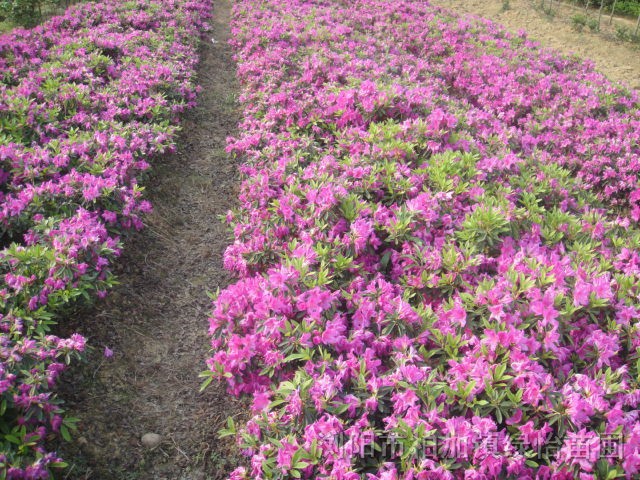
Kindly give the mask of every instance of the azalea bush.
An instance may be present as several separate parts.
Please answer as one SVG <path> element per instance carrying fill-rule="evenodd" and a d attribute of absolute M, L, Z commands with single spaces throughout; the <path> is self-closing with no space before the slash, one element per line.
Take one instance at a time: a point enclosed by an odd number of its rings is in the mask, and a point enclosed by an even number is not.
<path fill-rule="evenodd" d="M 139 179 L 155 155 L 173 149 L 179 114 L 194 103 L 196 92 L 194 79 L 199 33 L 204 28 L 211 2 L 179 0 L 137 0 L 128 2 L 111 1 L 74 7 L 33 30 L 17 30 L 0 38 L 0 273 L 3 282 L 0 288 L 0 478 L 48 478 L 50 467 L 64 465 L 53 452 L 46 451 L 45 442 L 58 433 L 67 439 L 74 422 L 65 418 L 52 388 L 65 365 L 86 348 L 84 338 L 76 334 L 64 339 L 52 335 L 51 326 L 62 318 L 73 302 L 103 296 L 114 281 L 110 269 L 121 248 L 120 235 L 124 230 L 142 228 L 141 215 L 151 207 L 143 198 Z"/>
<path fill-rule="evenodd" d="M 234 7 L 233 34 L 245 117 L 238 137 L 229 141 L 228 150 L 243 160 L 239 207 L 226 216 L 236 239 L 223 256 L 225 265 L 239 280 L 216 294 L 210 323 L 213 351 L 205 377 L 224 379 L 233 395 L 251 395 L 253 417 L 237 426 L 231 418 L 222 434 L 235 437 L 250 461 L 230 474 L 232 479 L 498 479 L 631 478 L 640 472 L 639 366 L 640 204 L 640 104 L 637 94 L 610 83 L 587 63 L 543 49 L 523 34 L 513 35 L 489 21 L 461 18 L 424 2 L 368 0 L 349 1 L 241 0 Z"/>

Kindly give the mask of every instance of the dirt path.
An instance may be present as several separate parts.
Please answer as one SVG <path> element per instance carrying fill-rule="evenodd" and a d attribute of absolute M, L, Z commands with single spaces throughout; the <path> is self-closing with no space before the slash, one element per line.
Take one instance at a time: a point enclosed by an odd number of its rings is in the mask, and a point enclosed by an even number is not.
<path fill-rule="evenodd" d="M 207 321 L 210 304 L 206 292 L 226 285 L 230 280 L 222 267 L 221 256 L 230 238 L 218 217 L 230 208 L 236 195 L 236 166 L 224 152 L 226 136 L 233 134 L 239 119 L 235 68 L 227 42 L 229 35 L 230 0 L 216 1 L 213 27 L 202 47 L 198 81 L 203 88 L 198 107 L 185 116 L 177 154 L 159 160 L 155 163 L 152 177 L 145 183 L 155 210 L 147 219 L 147 228 L 126 241 L 125 253 L 120 262 L 119 285 L 104 302 L 78 322 L 78 328 L 96 348 L 87 365 L 73 369 L 66 379 L 62 394 L 71 415 L 81 419 L 75 443 L 66 446 L 63 454 L 71 466 L 65 479 L 108 479 L 199 480 L 222 478 L 238 461 L 233 456 L 233 441 L 218 441 L 217 434 L 229 415 L 241 410 L 220 386 L 212 385 L 201 395 L 199 373 L 204 370 L 208 350 Z M 141 436 L 149 431 L 162 435 L 162 445 L 151 451 L 141 445 Z M 108 346 L 116 353 L 109 361 L 102 356 L 103 346 Z"/>
<path fill-rule="evenodd" d="M 540 8 L 540 0 L 509 0 L 510 8 L 503 10 L 503 0 L 430 0 L 432 4 L 448 8 L 459 13 L 471 13 L 494 21 L 503 25 L 512 31 L 526 30 L 530 38 L 540 41 L 545 46 L 553 48 L 566 54 L 574 53 L 581 57 L 594 61 L 598 70 L 613 80 L 623 82 L 635 89 L 640 89 L 640 49 L 632 43 L 614 41 L 614 28 L 608 26 L 608 17 L 602 20 L 602 33 L 591 33 L 586 27 L 580 34 L 572 28 L 571 17 L 576 13 L 569 4 L 565 6 L 554 0 L 554 10 L 558 13 L 553 17 L 546 15 Z M 630 28 L 633 22 L 626 21 Z M 598 14 L 591 12 L 592 16 Z"/>

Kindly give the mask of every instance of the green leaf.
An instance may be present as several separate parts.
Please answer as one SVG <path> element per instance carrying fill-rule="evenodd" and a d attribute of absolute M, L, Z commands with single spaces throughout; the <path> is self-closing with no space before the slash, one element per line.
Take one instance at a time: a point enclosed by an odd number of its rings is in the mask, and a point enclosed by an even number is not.
<path fill-rule="evenodd" d="M 214 378 L 214 375 L 212 371 L 208 370 L 208 371 L 201 372 L 199 375 L 200 378 L 205 378 L 205 379 L 201 386 L 199 391 L 202 392 L 210 385 Z"/>
<path fill-rule="evenodd" d="M 14 435 L 12 434 L 6 434 L 5 436 L 5 440 L 15 444 L 19 445 L 22 443 L 20 439 Z"/>
<path fill-rule="evenodd" d="M 67 427 L 65 425 L 61 425 L 60 428 L 60 433 L 62 437 L 65 441 L 69 442 L 73 439 L 72 438 Z"/>

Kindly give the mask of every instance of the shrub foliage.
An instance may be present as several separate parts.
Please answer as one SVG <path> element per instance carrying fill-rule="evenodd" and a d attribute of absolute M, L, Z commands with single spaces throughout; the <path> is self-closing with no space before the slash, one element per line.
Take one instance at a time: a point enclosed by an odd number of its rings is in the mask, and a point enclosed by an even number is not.
<path fill-rule="evenodd" d="M 231 393 L 252 395 L 254 416 L 243 426 L 230 422 L 223 434 L 235 436 L 251 463 L 232 472 L 232 479 L 366 479 L 616 478 L 640 473 L 639 305 L 640 265 L 640 107 L 637 95 L 609 83 L 588 64 L 547 51 L 523 35 L 512 35 L 489 21 L 462 19 L 423 2 L 241 0 L 235 4 L 233 30 L 245 113 L 240 135 L 228 147 L 244 161 L 239 207 L 227 216 L 236 238 L 223 258 L 239 280 L 216 295 L 211 321 L 213 353 L 206 376 L 225 379 Z"/>
<path fill-rule="evenodd" d="M 110 1 L 76 7 L 32 30 L 20 30 L 0 37 L 0 293 L 0 478 L 47 478 L 50 467 L 62 465 L 54 453 L 46 450 L 45 441 L 59 432 L 66 439 L 74 422 L 62 418 L 62 411 L 52 389 L 65 364 L 85 348 L 85 339 L 75 333 L 69 338 L 56 338 L 51 329 L 74 301 L 104 295 L 113 282 L 110 266 L 121 250 L 119 236 L 124 230 L 142 227 L 141 214 L 150 209 L 138 180 L 154 156 L 172 148 L 178 115 L 195 100 L 195 86 L 193 82 L 198 34 L 208 13 L 209 2 L 136 0 L 127 2 Z"/>

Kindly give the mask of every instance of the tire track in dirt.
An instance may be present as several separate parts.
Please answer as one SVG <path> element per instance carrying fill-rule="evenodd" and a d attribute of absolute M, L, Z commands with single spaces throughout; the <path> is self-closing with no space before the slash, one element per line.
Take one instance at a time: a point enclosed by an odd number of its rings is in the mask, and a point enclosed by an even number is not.
<path fill-rule="evenodd" d="M 213 384 L 200 395 L 198 374 L 206 368 L 204 362 L 208 355 L 207 318 L 211 304 L 205 292 L 227 285 L 230 280 L 222 265 L 222 255 L 231 238 L 218 217 L 232 207 L 237 194 L 237 165 L 225 154 L 226 137 L 235 133 L 240 116 L 237 100 L 238 88 L 229 40 L 230 0 L 222 0 L 215 3 L 212 27 L 200 49 L 201 60 L 197 81 L 203 87 L 196 107 L 184 116 L 176 154 L 155 160 L 151 177 L 145 183 L 155 211 L 146 218 L 147 228 L 125 240 L 125 252 L 119 262 L 117 275 L 121 284 L 98 306 L 79 316 L 73 327 L 88 337 L 95 349 L 84 366 L 72 368 L 65 378 L 61 393 L 70 415 L 81 419 L 73 444 L 62 445 L 62 454 L 71 467 L 61 477 L 73 479 L 109 479 L 198 480 L 223 478 L 238 462 L 232 441 L 217 440 L 217 432 L 224 424 L 228 415 L 241 413 L 241 405 L 225 393 L 223 386 Z M 147 450 L 140 443 L 141 436 L 149 431 L 160 434 L 164 440 L 158 448 Z M 115 351 L 112 359 L 105 359 L 102 355 L 104 345 Z"/>

